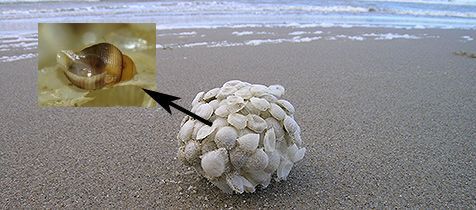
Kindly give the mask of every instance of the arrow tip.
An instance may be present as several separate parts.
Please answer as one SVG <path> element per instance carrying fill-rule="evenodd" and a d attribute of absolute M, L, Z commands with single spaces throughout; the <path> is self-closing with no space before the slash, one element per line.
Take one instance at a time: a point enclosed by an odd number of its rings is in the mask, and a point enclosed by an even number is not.
<path fill-rule="evenodd" d="M 146 89 L 143 88 L 144 91 L 153 99 L 166 110 L 170 114 L 171 114 L 170 103 L 171 105 L 172 101 L 180 99 L 179 97 L 174 96 Z"/>
<path fill-rule="evenodd" d="M 178 97 L 169 95 L 150 90 L 144 89 L 143 89 L 146 93 L 165 109 L 165 110 L 171 114 L 172 114 L 171 111 L 170 106 L 172 106 L 177 109 L 194 118 L 209 126 L 212 126 L 212 122 L 209 121 L 188 110 L 181 107 L 173 103 L 172 101 L 179 99 L 181 99 Z"/>

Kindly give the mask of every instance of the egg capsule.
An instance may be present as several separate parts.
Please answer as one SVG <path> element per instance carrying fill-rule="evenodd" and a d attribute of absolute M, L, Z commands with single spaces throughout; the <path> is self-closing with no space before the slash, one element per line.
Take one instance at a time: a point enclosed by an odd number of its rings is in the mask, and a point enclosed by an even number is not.
<path fill-rule="evenodd" d="M 60 67 L 64 72 L 69 81 L 79 88 L 90 90 L 100 89 L 106 86 L 110 86 L 122 81 L 126 81 L 132 79 L 136 73 L 136 67 L 132 59 L 126 55 L 123 54 L 118 48 L 111 44 L 107 43 L 100 43 L 85 48 L 78 52 L 74 52 L 70 50 L 63 50 L 57 54 L 57 61 Z"/>

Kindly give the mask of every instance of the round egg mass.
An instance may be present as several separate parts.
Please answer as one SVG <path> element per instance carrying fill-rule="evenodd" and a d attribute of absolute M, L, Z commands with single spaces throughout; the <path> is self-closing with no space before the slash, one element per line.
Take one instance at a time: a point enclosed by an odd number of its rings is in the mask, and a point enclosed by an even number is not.
<path fill-rule="evenodd" d="M 190 117 L 185 117 L 177 137 L 179 144 L 179 158 L 185 165 L 194 167 L 198 173 L 224 192 L 229 193 L 255 193 L 257 187 L 266 188 L 271 182 L 272 178 L 278 181 L 287 179 L 295 163 L 302 160 L 306 152 L 301 137 L 301 130 L 294 115 L 296 111 L 294 106 L 288 101 L 283 98 L 286 89 L 280 85 L 267 86 L 258 84 L 252 84 L 237 80 L 233 80 L 226 83 L 221 87 L 203 91 L 197 94 L 192 103 L 192 112 L 211 121 L 213 126 L 205 125 Z M 193 128 L 200 125 L 198 129 Z M 192 131 L 196 130 L 196 134 Z"/>

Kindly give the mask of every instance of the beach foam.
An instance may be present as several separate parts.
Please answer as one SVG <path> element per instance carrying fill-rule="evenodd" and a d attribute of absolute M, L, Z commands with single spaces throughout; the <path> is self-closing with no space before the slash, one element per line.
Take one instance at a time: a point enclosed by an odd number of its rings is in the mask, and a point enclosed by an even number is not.
<path fill-rule="evenodd" d="M 376 37 L 373 39 L 378 40 L 384 40 L 401 39 L 421 39 L 421 37 L 413 35 L 405 34 L 397 34 L 391 33 L 379 34 L 371 33 L 369 34 L 363 34 L 364 37 Z"/>
<path fill-rule="evenodd" d="M 462 41 L 473 41 L 474 40 L 471 36 L 465 35 L 466 36 L 462 36 L 460 37 L 464 40 Z"/>
<path fill-rule="evenodd" d="M 236 36 L 238 36 L 251 35 L 255 32 L 249 31 L 242 31 L 240 32 L 236 31 L 231 33 Z"/>
<path fill-rule="evenodd" d="M 263 38 L 242 40 L 238 41 L 235 39 L 220 41 L 212 41 L 203 39 L 195 38 L 194 42 L 185 43 L 175 42 L 164 44 L 165 43 L 157 44 L 157 48 L 185 48 L 204 47 L 208 48 L 225 47 L 248 46 L 256 46 L 270 44 L 293 43 L 303 43 L 321 40 L 344 40 L 357 41 L 376 40 L 381 41 L 401 39 L 413 40 L 424 39 L 432 39 L 441 38 L 437 35 L 433 35 L 425 33 L 418 33 L 414 34 L 404 33 L 368 33 L 370 32 L 359 34 L 332 34 L 332 30 L 328 30 L 324 32 L 320 30 L 294 31 L 289 32 L 286 28 L 280 32 L 254 31 L 250 30 L 242 31 L 235 31 L 231 33 L 231 35 L 238 36 L 244 36 L 258 34 L 267 34 L 270 36 L 263 36 Z M 473 38 L 469 36 L 464 36 L 460 39 L 469 40 Z M 201 31 L 201 33 L 209 33 L 205 31 Z"/>
<path fill-rule="evenodd" d="M 23 50 L 32 50 L 37 49 L 37 22 L 77 22 L 78 17 L 88 17 L 89 22 L 156 22 L 156 29 L 185 29 L 181 32 L 165 33 L 159 33 L 158 37 L 173 36 L 186 39 L 191 38 L 205 37 L 205 34 L 199 34 L 193 29 L 212 29 L 221 28 L 244 29 L 231 32 L 233 36 L 266 35 L 253 40 L 247 40 L 250 46 L 265 44 L 289 42 L 297 43 L 319 40 L 316 35 L 323 31 L 312 32 L 305 29 L 317 27 L 322 28 L 339 27 L 343 28 L 360 27 L 374 28 L 378 27 L 404 29 L 426 29 L 430 28 L 449 29 L 476 29 L 476 2 L 467 0 L 455 0 L 450 2 L 441 0 L 420 0 L 416 1 L 402 0 L 350 0 L 345 3 L 329 1 L 324 2 L 305 0 L 298 3 L 288 0 L 281 1 L 271 0 L 266 3 L 241 0 L 219 1 L 177 1 L 173 0 L 162 2 L 139 1 L 127 4 L 111 1 L 99 1 L 81 2 L 77 1 L 7 0 L 0 2 L 2 9 L 0 13 L 0 52 L 8 52 L 14 49 Z M 366 35 L 346 35 L 346 37 L 321 37 L 326 40 L 346 39 L 354 41 L 361 41 L 372 38 L 376 40 L 411 39 L 420 39 L 420 36 L 405 34 L 380 34 L 372 36 Z M 247 45 L 245 42 L 241 42 L 206 40 L 195 40 L 188 44 L 173 44 L 169 46 L 182 47 L 222 47 Z M 278 37 L 273 32 L 263 31 L 253 31 L 252 28 L 294 28 L 284 37 Z M 462 37 L 462 41 L 471 41 L 474 36 Z M 26 51 L 18 54 L 30 53 Z"/>
<path fill-rule="evenodd" d="M 288 34 L 291 35 L 301 35 L 309 33 L 310 32 L 300 31 L 295 31 Z"/>
<path fill-rule="evenodd" d="M 371 1 L 351 0 L 343 4 L 339 2 L 328 1 L 324 2 L 305 0 L 298 3 L 288 0 L 282 1 L 272 0 L 267 3 L 252 2 L 241 0 L 223 1 L 196 1 L 138 2 L 126 4 L 118 2 L 90 2 L 86 3 L 66 1 L 33 1 L 40 3 L 32 4 L 17 3 L 22 1 L 8 0 L 6 6 L 0 12 L 0 25 L 4 24 L 35 28 L 36 24 L 32 24 L 30 20 L 35 17 L 35 22 L 75 22 L 79 16 L 87 16 L 91 22 L 156 22 L 158 29 L 234 27 L 261 27 L 266 24 L 275 26 L 291 24 L 306 27 L 310 24 L 312 25 L 348 27 L 361 26 L 386 27 L 399 28 L 403 27 L 418 28 L 453 28 L 476 29 L 476 3 L 471 1 L 454 1 L 450 2 L 438 1 Z"/>
<path fill-rule="evenodd" d="M 168 36 L 194 36 L 198 33 L 194 31 L 189 31 L 191 32 L 185 32 L 169 33 L 162 33 L 158 34 L 159 37 Z"/>
<path fill-rule="evenodd" d="M 365 40 L 365 38 L 361 36 L 352 36 L 340 34 L 341 35 L 332 36 L 325 39 L 328 40 L 337 40 L 338 38 L 341 39 L 347 39 L 355 41 L 361 41 Z"/>
<path fill-rule="evenodd" d="M 21 60 L 34 58 L 38 56 L 38 54 L 36 53 L 29 53 L 25 54 L 16 55 L 8 56 L 1 56 L 0 58 L 0 62 L 9 62 Z"/>
<path fill-rule="evenodd" d="M 22 33 L 17 35 L 11 34 L 6 34 L 0 35 L 0 51 L 21 50 L 30 50 L 37 49 L 38 45 L 38 37 L 37 33 Z"/>
<path fill-rule="evenodd" d="M 238 36 L 255 35 L 274 35 L 274 33 L 273 32 L 261 31 L 235 31 L 231 33 L 233 34 L 232 35 Z"/>

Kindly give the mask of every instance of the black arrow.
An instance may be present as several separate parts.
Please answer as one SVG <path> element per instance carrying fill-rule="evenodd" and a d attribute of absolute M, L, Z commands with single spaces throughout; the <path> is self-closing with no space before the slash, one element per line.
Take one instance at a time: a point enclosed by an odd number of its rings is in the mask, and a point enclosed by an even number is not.
<path fill-rule="evenodd" d="M 147 94 L 159 104 L 168 112 L 172 115 L 170 107 L 171 106 L 184 113 L 192 117 L 209 126 L 212 126 L 212 122 L 209 121 L 176 104 L 172 102 L 172 101 L 180 99 L 179 97 L 173 96 L 170 95 L 157 92 L 151 90 L 143 89 Z"/>

